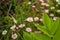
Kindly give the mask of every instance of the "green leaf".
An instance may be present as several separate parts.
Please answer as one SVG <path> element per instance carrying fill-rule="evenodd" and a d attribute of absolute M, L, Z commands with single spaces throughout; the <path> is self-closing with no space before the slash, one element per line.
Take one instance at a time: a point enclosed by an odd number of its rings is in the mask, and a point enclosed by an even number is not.
<path fill-rule="evenodd" d="M 38 24 L 35 24 L 35 25 L 37 28 L 38 29 L 44 33 L 45 34 L 49 36 L 49 37 L 53 36 L 49 34 L 50 32 L 44 27 Z"/>
<path fill-rule="evenodd" d="M 5 35 L 4 38 L 4 40 L 9 40 L 10 39 L 8 35 Z"/>
<path fill-rule="evenodd" d="M 60 25 L 59 25 L 54 37 L 53 40 L 60 40 Z"/>
<path fill-rule="evenodd" d="M 17 0 L 13 0 L 14 6 L 16 6 Z"/>
<path fill-rule="evenodd" d="M 56 31 L 59 25 L 59 20 L 57 20 L 52 23 L 53 24 L 51 28 L 51 34 L 54 34 Z"/>
<path fill-rule="evenodd" d="M 37 40 L 51 40 L 51 38 L 46 35 L 42 34 L 32 33 L 30 34 Z"/>
<path fill-rule="evenodd" d="M 48 15 L 44 13 L 43 16 L 43 23 L 46 27 L 46 29 L 50 30 L 51 28 L 52 23 L 51 25 L 52 22 Z"/>
<path fill-rule="evenodd" d="M 26 32 L 24 32 L 24 37 L 23 35 L 24 40 L 34 40 L 31 34 L 30 34 Z"/>

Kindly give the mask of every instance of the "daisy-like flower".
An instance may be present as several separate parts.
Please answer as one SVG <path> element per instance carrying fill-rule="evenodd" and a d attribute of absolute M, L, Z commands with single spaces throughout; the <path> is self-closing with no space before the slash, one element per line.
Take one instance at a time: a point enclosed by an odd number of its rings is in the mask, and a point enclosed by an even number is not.
<path fill-rule="evenodd" d="M 45 13 L 49 13 L 49 12 L 48 8 L 46 11 L 45 9 Z"/>
<path fill-rule="evenodd" d="M 15 33 L 16 34 L 12 34 L 12 39 L 16 39 L 17 38 L 17 34 Z"/>
<path fill-rule="evenodd" d="M 31 2 L 28 2 L 28 4 L 31 4 Z"/>
<path fill-rule="evenodd" d="M 45 6 L 49 7 L 50 5 L 46 3 Z"/>
<path fill-rule="evenodd" d="M 33 22 L 33 18 L 31 17 L 29 17 L 24 21 Z"/>
<path fill-rule="evenodd" d="M 39 18 L 38 17 L 34 17 L 34 21 L 39 21 Z"/>
<path fill-rule="evenodd" d="M 14 26 L 10 27 L 11 30 L 15 31 L 16 25 L 12 25 Z"/>
<path fill-rule="evenodd" d="M 50 16 L 53 17 L 54 17 L 54 14 L 51 13 Z"/>
<path fill-rule="evenodd" d="M 60 12 L 60 10 L 57 10 L 57 12 Z"/>
<path fill-rule="evenodd" d="M 53 17 L 53 20 L 57 20 L 57 17 Z"/>
<path fill-rule="evenodd" d="M 43 20 L 41 17 L 40 19 L 41 23 Z"/>
<path fill-rule="evenodd" d="M 21 24 L 20 23 L 19 28 L 21 28 L 25 27 L 25 24 Z"/>
<path fill-rule="evenodd" d="M 4 30 L 2 33 L 2 35 L 6 35 L 7 34 L 7 30 Z"/>
<path fill-rule="evenodd" d="M 42 6 L 45 6 L 47 4 L 45 3 L 41 3 Z"/>
<path fill-rule="evenodd" d="M 51 9 L 55 9 L 55 7 L 51 7 Z"/>
<path fill-rule="evenodd" d="M 33 30 L 30 28 L 26 28 L 27 33 L 28 32 L 31 32 Z"/>
<path fill-rule="evenodd" d="M 36 6 L 34 5 L 32 5 L 32 8 L 36 8 Z"/>

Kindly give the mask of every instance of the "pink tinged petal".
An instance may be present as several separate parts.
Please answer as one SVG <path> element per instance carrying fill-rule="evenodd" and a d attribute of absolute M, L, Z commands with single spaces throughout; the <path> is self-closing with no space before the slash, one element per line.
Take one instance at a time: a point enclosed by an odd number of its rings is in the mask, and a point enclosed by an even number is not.
<path fill-rule="evenodd" d="M 33 30 L 30 28 L 26 28 L 27 33 L 28 32 L 31 32 Z"/>

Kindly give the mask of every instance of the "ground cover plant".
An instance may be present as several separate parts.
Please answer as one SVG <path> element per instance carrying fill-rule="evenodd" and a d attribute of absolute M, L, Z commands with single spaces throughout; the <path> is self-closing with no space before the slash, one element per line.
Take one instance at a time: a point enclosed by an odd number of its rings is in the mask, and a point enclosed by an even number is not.
<path fill-rule="evenodd" d="M 0 40 L 60 40 L 60 0 L 0 0 Z"/>

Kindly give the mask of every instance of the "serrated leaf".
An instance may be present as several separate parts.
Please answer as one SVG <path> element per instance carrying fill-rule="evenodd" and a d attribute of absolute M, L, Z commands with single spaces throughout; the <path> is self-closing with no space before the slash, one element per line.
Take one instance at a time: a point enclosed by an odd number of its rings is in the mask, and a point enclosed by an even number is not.
<path fill-rule="evenodd" d="M 38 29 L 44 33 L 45 34 L 49 36 L 50 38 L 51 36 L 48 31 L 45 27 L 38 25 L 40 24 L 35 24 L 35 25 L 37 28 Z"/>
<path fill-rule="evenodd" d="M 44 13 L 43 16 L 43 23 L 45 27 L 46 25 L 46 29 L 50 30 L 51 28 L 51 24 L 52 22 L 48 15 Z"/>
<path fill-rule="evenodd" d="M 26 32 L 24 32 L 24 37 L 23 35 L 24 40 L 34 40 L 32 37 L 32 35 Z"/>
<path fill-rule="evenodd" d="M 53 40 L 60 40 L 60 24 L 54 36 Z"/>
<path fill-rule="evenodd" d="M 37 40 L 51 40 L 51 38 L 46 35 L 42 34 L 32 33 L 30 34 Z"/>
<path fill-rule="evenodd" d="M 59 25 L 59 20 L 57 20 L 53 22 L 52 25 L 51 30 L 51 34 L 54 34 L 56 31 Z"/>

